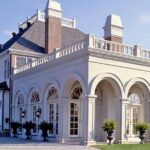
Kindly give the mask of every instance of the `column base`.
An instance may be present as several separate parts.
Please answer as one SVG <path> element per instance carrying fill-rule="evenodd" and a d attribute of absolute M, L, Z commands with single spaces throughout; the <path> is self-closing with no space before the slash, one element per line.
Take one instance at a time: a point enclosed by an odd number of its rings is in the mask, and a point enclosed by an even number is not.
<path fill-rule="evenodd" d="M 96 141 L 92 140 L 88 140 L 90 141 L 83 141 L 83 143 L 81 142 L 82 145 L 91 146 L 96 145 Z"/>

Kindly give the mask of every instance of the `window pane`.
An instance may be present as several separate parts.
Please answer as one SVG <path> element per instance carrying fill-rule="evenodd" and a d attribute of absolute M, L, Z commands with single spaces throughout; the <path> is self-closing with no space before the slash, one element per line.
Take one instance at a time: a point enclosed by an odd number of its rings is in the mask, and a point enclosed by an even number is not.
<path fill-rule="evenodd" d="M 78 135 L 78 119 L 79 121 L 78 116 L 78 107 L 77 103 L 70 103 L 70 135 Z"/>
<path fill-rule="evenodd" d="M 26 64 L 26 58 L 24 57 L 17 57 L 16 60 L 16 66 L 19 67 Z"/>

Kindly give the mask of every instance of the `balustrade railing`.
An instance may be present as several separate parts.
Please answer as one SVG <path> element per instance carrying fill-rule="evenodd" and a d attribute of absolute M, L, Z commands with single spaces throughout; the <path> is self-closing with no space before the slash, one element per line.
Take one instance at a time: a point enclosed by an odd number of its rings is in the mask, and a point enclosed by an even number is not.
<path fill-rule="evenodd" d="M 134 56 L 135 52 L 133 51 L 135 51 L 134 46 L 131 46 L 120 43 L 108 41 L 108 40 L 99 39 L 94 36 L 91 36 L 89 41 L 89 47 L 99 50 L 103 50 L 112 52 L 119 53 L 121 54 Z"/>
<path fill-rule="evenodd" d="M 28 70 L 35 67 L 42 65 L 40 64 L 44 64 L 50 62 L 51 62 L 61 57 L 63 57 L 76 52 L 81 50 L 85 48 L 85 41 L 80 41 L 82 42 L 79 42 L 66 48 L 57 50 L 56 49 L 50 54 L 44 57 L 36 59 L 37 60 L 32 61 L 32 63 L 26 64 L 20 67 L 14 69 L 14 74 L 16 74 L 22 72 L 26 70 Z"/>
<path fill-rule="evenodd" d="M 26 21 L 22 23 L 19 24 L 19 28 L 23 28 L 23 29 L 27 27 L 27 22 L 30 22 L 31 24 L 35 22 L 36 20 L 43 21 L 44 23 L 45 19 L 45 12 L 38 10 L 36 11 L 38 12 L 31 17 L 28 17 Z M 61 22 L 62 26 L 70 27 L 71 28 L 76 28 L 76 20 L 74 19 L 62 18 Z"/>
<path fill-rule="evenodd" d="M 150 50 L 146 50 L 142 49 L 141 52 L 141 57 L 146 59 L 150 59 Z"/>
<path fill-rule="evenodd" d="M 62 21 L 61 22 L 63 26 L 66 26 L 72 28 L 76 28 L 76 20 L 74 19 L 62 18 Z"/>
<path fill-rule="evenodd" d="M 92 47 L 93 51 L 94 51 L 98 53 L 105 52 L 105 51 L 109 53 L 110 54 L 120 55 L 128 57 L 129 56 L 134 58 L 135 57 L 143 59 L 150 59 L 150 52 L 149 50 L 145 50 L 138 46 L 132 46 L 114 42 L 109 41 L 101 39 L 99 39 L 94 36 L 92 36 L 88 35 L 85 39 L 77 43 L 62 49 L 56 49 L 50 54 L 46 56 L 35 60 L 31 63 L 14 69 L 14 74 L 16 74 L 30 69 L 41 65 L 42 64 L 43 64 L 54 61 L 59 58 L 64 57 L 68 55 L 76 53 L 78 51 L 84 50 L 85 51 L 90 51 Z"/>

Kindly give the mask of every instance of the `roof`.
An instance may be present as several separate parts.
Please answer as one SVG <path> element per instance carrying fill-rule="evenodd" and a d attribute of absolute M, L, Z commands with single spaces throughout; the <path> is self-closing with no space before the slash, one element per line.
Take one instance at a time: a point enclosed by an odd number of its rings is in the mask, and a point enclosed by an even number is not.
<path fill-rule="evenodd" d="M 28 27 L 21 32 L 20 32 L 14 37 L 13 37 L 3 45 L 3 50 L 0 51 L 2 52 L 8 49 L 8 48 L 22 50 L 22 51 L 26 51 L 31 52 L 29 51 L 40 53 L 45 53 L 45 22 L 37 21 L 34 23 L 29 27 Z M 84 33 L 77 29 L 66 27 L 62 26 L 62 39 L 61 44 L 62 42 L 62 48 L 69 46 L 80 41 L 84 39 L 86 35 Z"/>

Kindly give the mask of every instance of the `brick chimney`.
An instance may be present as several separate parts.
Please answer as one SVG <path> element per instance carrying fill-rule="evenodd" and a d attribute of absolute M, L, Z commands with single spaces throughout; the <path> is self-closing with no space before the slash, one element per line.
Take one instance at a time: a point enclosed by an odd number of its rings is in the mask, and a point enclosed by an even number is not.
<path fill-rule="evenodd" d="M 108 16 L 105 23 L 105 26 L 103 27 L 104 31 L 104 39 L 107 40 L 115 42 L 122 43 L 123 41 L 123 28 L 124 30 L 122 23 L 120 16 L 119 16 L 112 14 Z"/>
<path fill-rule="evenodd" d="M 61 48 L 61 26 L 62 12 L 61 5 L 57 2 L 54 0 L 48 0 L 45 11 L 46 16 L 45 21 L 45 49 L 47 53 L 51 53 L 53 50 L 53 49 L 57 48 Z"/>

